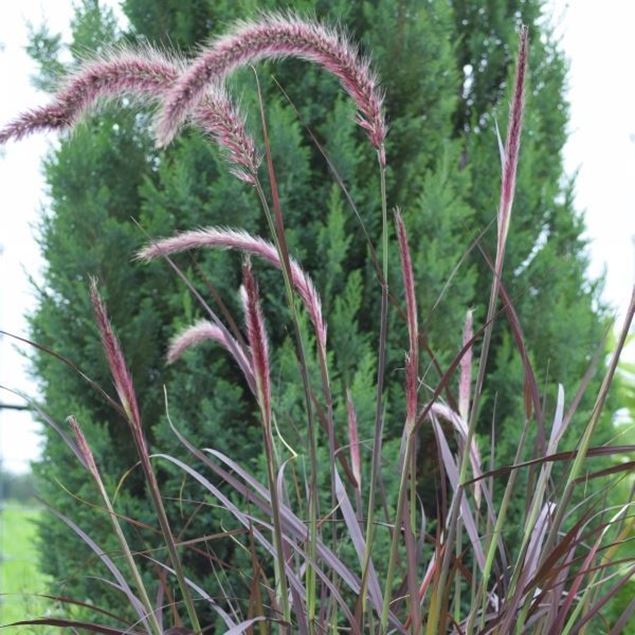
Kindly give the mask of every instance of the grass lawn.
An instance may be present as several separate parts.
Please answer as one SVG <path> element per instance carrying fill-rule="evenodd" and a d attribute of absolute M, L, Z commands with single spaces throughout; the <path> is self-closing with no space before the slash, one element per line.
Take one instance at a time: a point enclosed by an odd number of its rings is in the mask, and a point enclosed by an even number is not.
<path fill-rule="evenodd" d="M 41 512 L 37 508 L 21 504 L 14 501 L 7 501 L 0 510 L 0 593 L 0 624 L 7 624 L 18 620 L 42 616 L 53 603 L 48 600 L 27 595 L 46 592 L 46 577 L 38 571 L 37 555 L 34 540 L 36 533 L 35 521 Z M 14 631 L 21 633 L 37 632 L 41 635 L 47 632 L 48 628 L 23 627 Z M 11 629 L 4 629 L 2 633 L 9 633 Z M 4 595 L 6 594 L 25 594 L 23 595 Z"/>

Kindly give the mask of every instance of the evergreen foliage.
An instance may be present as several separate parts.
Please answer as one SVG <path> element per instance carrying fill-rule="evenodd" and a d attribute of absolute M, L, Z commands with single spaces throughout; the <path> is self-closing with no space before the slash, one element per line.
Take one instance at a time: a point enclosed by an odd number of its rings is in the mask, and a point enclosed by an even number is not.
<path fill-rule="evenodd" d="M 606 313 L 598 303 L 598 285 L 587 281 L 582 221 L 572 206 L 572 184 L 564 181 L 561 155 L 568 113 L 563 96 L 566 66 L 541 17 L 541 0 L 446 1 L 372 0 L 363 3 L 305 0 L 293 4 L 329 21 L 341 20 L 372 53 L 388 97 L 388 202 L 403 209 L 412 247 L 422 331 L 430 350 L 421 357 L 425 383 L 434 386 L 460 346 L 465 310 L 473 307 L 476 325 L 484 320 L 492 273 L 474 243 L 485 227 L 480 245 L 492 257 L 496 239 L 493 226 L 501 174 L 494 122 L 504 127 L 516 30 L 522 21 L 530 26 L 530 90 L 504 282 L 516 305 L 541 388 L 562 382 L 571 395 L 606 327 Z M 260 474 L 261 435 L 253 399 L 233 360 L 211 344 L 187 353 L 174 367 L 166 367 L 163 358 L 169 338 L 204 313 L 165 263 L 143 265 L 130 260 L 146 239 L 201 225 L 238 226 L 267 237 L 267 228 L 252 190 L 227 172 L 222 155 L 194 130 L 182 135 L 163 153 L 154 149 L 149 134 L 150 112 L 106 106 L 52 151 L 44 167 L 52 201 L 43 216 L 40 241 L 47 266 L 37 309 L 31 319 L 33 339 L 63 354 L 107 390 L 111 384 L 90 309 L 87 276 L 97 275 L 134 377 L 145 427 L 153 446 L 181 453 L 167 425 L 163 387 L 167 387 L 171 418 L 196 447 L 215 447 Z M 361 440 L 372 437 L 378 313 L 377 280 L 363 229 L 304 127 L 311 128 L 343 181 L 374 244 L 380 233 L 379 189 L 373 157 L 333 79 L 299 61 L 258 66 L 290 251 L 315 278 L 328 320 L 338 434 L 345 440 L 347 387 L 357 408 Z M 285 5 L 279 1 L 126 0 L 122 6 L 130 22 L 129 33 L 118 33 L 112 17 L 93 0 L 83 0 L 73 24 L 75 57 L 122 39 L 179 46 L 185 53 L 236 19 Z M 155 527 L 125 423 L 76 373 L 39 351 L 32 358 L 48 413 L 59 422 L 72 412 L 83 426 L 111 489 L 119 487 L 118 509 L 125 515 Z M 295 353 L 278 273 L 256 262 L 278 375 L 272 378 L 279 425 L 286 440 L 299 451 L 305 447 Z M 486 433 L 495 417 L 499 464 L 510 463 L 524 410 L 522 366 L 503 318 L 495 329 L 481 424 Z M 115 547 L 103 514 L 75 500 L 97 501 L 93 485 L 53 431 L 47 431 L 44 455 L 36 468 L 41 495 L 74 520 L 104 548 Z M 86 555 L 63 525 L 49 518 L 40 527 L 43 566 L 70 596 L 98 599 L 99 605 L 117 607 L 117 594 L 86 575 Z M 209 283 L 233 313 L 239 315 L 239 255 L 205 250 L 176 260 L 204 297 L 210 299 Z M 176 470 L 160 471 L 164 492 L 179 496 L 170 510 L 186 538 L 208 535 L 233 525 L 230 519 L 198 502 L 194 489 Z M 239 569 L 243 554 L 230 539 L 209 541 L 196 556 L 200 580 L 212 595 L 226 568 Z M 403 358 L 388 359 L 385 462 L 397 459 L 402 408 Z M 41 84 L 49 87 L 60 72 L 58 37 L 37 31 L 30 51 L 42 64 Z M 430 485 L 421 492 L 428 515 L 435 515 L 436 452 L 431 433 L 423 432 L 418 448 Z M 233 81 L 257 140 L 260 120 L 253 72 L 242 72 Z M 393 309 L 390 324 L 391 351 L 403 351 L 407 338 L 404 319 Z M 158 545 L 154 529 L 128 526 L 131 544 L 139 550 Z M 396 253 L 390 290 L 397 299 L 401 294 Z M 388 484 L 388 504 L 394 504 L 396 482 Z"/>

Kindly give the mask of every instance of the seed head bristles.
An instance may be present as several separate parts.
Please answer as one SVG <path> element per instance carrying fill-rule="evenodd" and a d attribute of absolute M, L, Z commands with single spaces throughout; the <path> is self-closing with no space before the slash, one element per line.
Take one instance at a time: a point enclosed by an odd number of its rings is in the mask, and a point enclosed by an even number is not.
<path fill-rule="evenodd" d="M 174 336 L 170 343 L 166 358 L 167 363 L 171 364 L 178 360 L 186 350 L 199 344 L 205 341 L 214 341 L 218 343 L 234 356 L 235 360 L 245 375 L 249 384 L 253 386 L 253 370 L 250 362 L 237 341 L 234 339 L 231 346 L 227 338 L 231 336 L 214 324 L 207 320 L 203 319 L 185 328 Z"/>
<path fill-rule="evenodd" d="M 27 135 L 39 131 L 63 130 L 72 127 L 88 111 L 104 100 L 124 96 L 137 98 L 146 103 L 157 103 L 163 94 L 172 86 L 184 69 L 183 61 L 166 56 L 148 47 L 139 50 L 115 49 L 100 58 L 88 61 L 68 78 L 50 105 L 27 111 L 0 130 L 0 145 L 11 139 L 18 140 Z M 206 91 L 201 101 L 192 113 L 192 120 L 228 152 L 230 161 L 239 167 L 233 172 L 241 179 L 252 183 L 260 161 L 253 141 L 246 131 L 243 117 L 220 86 Z"/>
<path fill-rule="evenodd" d="M 468 421 L 471 384 L 473 348 L 470 346 L 461 359 L 460 364 L 459 397 L 458 402 L 459 414 L 464 421 Z M 463 348 L 473 339 L 473 319 L 472 310 L 468 309 L 465 320 L 463 335 Z"/>
<path fill-rule="evenodd" d="M 418 328 L 416 300 L 414 278 L 411 259 L 405 226 L 400 212 L 396 209 L 395 218 L 403 281 L 406 300 L 406 309 L 409 339 L 409 349 L 406 360 L 406 385 L 407 417 L 408 425 L 414 426 L 416 420 L 417 410 L 418 366 Z"/>
<path fill-rule="evenodd" d="M 196 107 L 192 118 L 194 123 L 209 134 L 218 144 L 228 152 L 230 162 L 238 166 L 230 170 L 236 177 L 248 183 L 253 185 L 262 158 L 255 148 L 255 144 L 251 136 L 246 131 L 244 118 L 231 101 L 223 87 L 215 86 L 208 90 L 206 96 L 200 105 Z"/>
<path fill-rule="evenodd" d="M 258 290 L 248 257 L 243 266 L 243 289 L 241 293 L 244 303 L 247 331 L 254 373 L 260 396 L 263 400 L 263 409 L 266 414 L 266 419 L 271 422 L 271 408 L 269 360 L 267 337 L 259 300 Z"/>
<path fill-rule="evenodd" d="M 141 55 L 126 51 L 122 51 L 110 58 L 100 58 L 87 62 L 75 73 L 68 77 L 56 95 L 52 104 L 25 112 L 0 132 L 0 144 L 12 138 L 19 139 L 33 132 L 44 130 L 64 129 L 72 126 L 84 112 L 102 98 L 113 97 L 129 94 L 137 96 L 160 94 L 170 86 L 180 71 L 175 65 L 158 53 L 145 52 Z"/>
<path fill-rule="evenodd" d="M 262 15 L 257 21 L 241 23 L 234 32 L 218 39 L 204 49 L 167 95 L 157 123 L 157 137 L 161 145 L 167 144 L 175 135 L 179 127 L 202 99 L 209 84 L 222 84 L 226 77 L 236 68 L 266 58 L 297 57 L 318 64 L 337 77 L 346 91 L 356 103 L 358 111 L 357 122 L 366 131 L 372 145 L 381 152 L 386 132 L 382 106 L 383 99 L 368 61 L 362 59 L 353 45 L 340 33 L 316 22 L 304 20 L 293 14 L 270 13 Z"/>
<path fill-rule="evenodd" d="M 202 247 L 215 247 L 238 250 L 262 258 L 280 270 L 282 266 L 277 250 L 274 245 L 259 237 L 250 235 L 246 232 L 227 228 L 210 227 L 202 229 L 183 232 L 173 237 L 152 242 L 137 254 L 140 259 L 149 260 L 176 253 Z M 316 331 L 316 335 L 321 345 L 326 348 L 327 328 L 323 318 L 320 297 L 310 277 L 293 258 L 290 258 L 291 274 L 291 281 L 298 293 L 307 311 Z"/>
<path fill-rule="evenodd" d="M 522 120 L 524 103 L 525 79 L 527 68 L 528 44 L 528 28 L 524 25 L 521 30 L 513 95 L 510 111 L 502 171 L 501 190 L 498 218 L 498 238 L 499 252 L 506 239 L 509 227 L 511 211 L 514 195 L 522 126 Z"/>
<path fill-rule="evenodd" d="M 116 391 L 126 414 L 136 439 L 143 439 L 141 428 L 141 421 L 138 406 L 131 375 L 126 365 L 120 344 L 113 331 L 102 299 L 98 292 L 96 280 L 91 277 L 90 284 L 90 295 L 96 320 L 102 343 L 111 372 Z M 145 447 L 145 439 L 142 443 Z"/>
<path fill-rule="evenodd" d="M 73 431 L 76 439 L 78 449 L 86 468 L 95 479 L 100 479 L 99 474 L 92 451 L 75 417 L 69 416 L 67 420 Z"/>

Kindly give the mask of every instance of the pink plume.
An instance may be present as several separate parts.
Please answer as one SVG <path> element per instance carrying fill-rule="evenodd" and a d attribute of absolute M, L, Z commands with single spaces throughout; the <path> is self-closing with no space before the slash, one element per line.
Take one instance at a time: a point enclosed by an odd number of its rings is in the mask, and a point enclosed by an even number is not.
<path fill-rule="evenodd" d="M 406 230 L 400 213 L 396 210 L 395 217 L 403 281 L 406 300 L 406 309 L 409 339 L 409 349 L 406 359 L 406 390 L 407 412 L 407 426 L 413 427 L 416 419 L 417 411 L 418 371 L 418 330 L 417 311 L 414 278 Z"/>
<path fill-rule="evenodd" d="M 505 147 L 501 184 L 501 191 L 498 215 L 498 251 L 501 252 L 503 244 L 505 243 L 509 227 L 511 212 L 514 196 L 521 135 L 524 100 L 525 79 L 527 68 L 528 46 L 528 32 L 527 27 L 523 25 L 520 35 L 520 41 L 517 59 L 517 65 Z"/>
<path fill-rule="evenodd" d="M 67 129 L 76 124 L 80 117 L 104 99 L 126 96 L 139 98 L 151 103 L 156 103 L 166 91 L 170 89 L 185 67 L 182 61 L 169 58 L 147 47 L 138 52 L 127 50 L 117 50 L 101 58 L 87 62 L 76 72 L 69 77 L 50 105 L 24 112 L 0 131 L 0 145 L 11 139 L 19 139 L 34 132 Z M 252 183 L 260 161 L 252 139 L 246 132 L 243 118 L 220 86 L 206 91 L 191 118 L 220 145 L 228 151 L 230 161 L 239 167 L 234 172 L 242 179 Z"/>
<path fill-rule="evenodd" d="M 140 428 L 140 417 L 135 393 L 131 375 L 128 369 L 118 340 L 113 331 L 102 299 L 98 291 L 95 279 L 91 279 L 90 288 L 90 294 L 94 312 L 102 343 L 111 372 L 114 384 L 121 403 L 133 427 L 137 424 Z"/>
<path fill-rule="evenodd" d="M 267 422 L 271 420 L 271 401 L 269 357 L 267 337 L 259 300 L 258 288 L 252 272 L 250 261 L 246 260 L 243 267 L 243 279 L 245 314 L 248 338 L 251 351 L 252 363 L 259 395 L 263 402 L 262 407 L 265 413 Z"/>
<path fill-rule="evenodd" d="M 378 89 L 376 78 L 370 70 L 368 62 L 361 59 L 355 47 L 341 34 L 315 22 L 303 20 L 292 14 L 286 15 L 273 13 L 264 15 L 257 22 L 244 22 L 234 32 L 219 39 L 204 49 L 166 97 L 157 125 L 157 136 L 161 145 L 169 142 L 188 115 L 203 98 L 207 86 L 211 83 L 222 84 L 225 78 L 236 68 L 267 58 L 297 57 L 318 64 L 337 77 L 358 108 L 357 123 L 365 129 L 371 142 L 381 153 L 386 132 L 382 109 L 382 97 Z"/>
<path fill-rule="evenodd" d="M 102 299 L 98 291 L 95 278 L 90 280 L 90 295 L 98 328 L 117 394 L 125 412 L 141 459 L 145 470 L 149 469 L 148 448 L 143 432 L 142 424 L 131 374 L 126 364 L 119 341 L 113 331 Z"/>
<path fill-rule="evenodd" d="M 277 251 L 274 245 L 259 237 L 253 236 L 245 232 L 226 228 L 211 227 L 204 229 L 186 231 L 170 238 L 159 240 L 151 243 L 138 253 L 138 257 L 144 260 L 149 260 L 201 247 L 216 247 L 236 250 L 260 257 L 280 270 L 282 266 Z M 310 277 L 293 258 L 290 258 L 291 280 L 300 297 L 313 323 L 320 345 L 326 348 L 327 328 L 323 318 L 320 297 Z"/>
<path fill-rule="evenodd" d="M 242 370 L 250 386 L 255 387 L 252 365 L 238 342 L 232 338 L 231 345 L 228 340 L 231 336 L 220 328 L 206 320 L 201 320 L 187 327 L 173 337 L 170 343 L 167 355 L 167 362 L 171 364 L 178 360 L 187 349 L 196 346 L 205 341 L 214 341 L 218 343 L 231 353 Z"/>
<path fill-rule="evenodd" d="M 97 480 L 100 478 L 97 466 L 91 449 L 75 417 L 69 416 L 68 421 L 74 433 L 77 443 L 78 449 L 86 468 L 90 471 L 91 475 Z"/>

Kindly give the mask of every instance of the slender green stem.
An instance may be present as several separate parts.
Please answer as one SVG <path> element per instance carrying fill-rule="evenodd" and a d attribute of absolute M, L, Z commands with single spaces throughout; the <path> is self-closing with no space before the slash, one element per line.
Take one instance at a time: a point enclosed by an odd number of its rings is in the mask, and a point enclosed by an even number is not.
<path fill-rule="evenodd" d="M 259 381 L 257 378 L 258 390 L 258 399 L 263 425 L 263 436 L 267 466 L 268 481 L 272 506 L 274 544 L 277 553 L 276 564 L 276 578 L 277 593 L 281 606 L 283 618 L 286 622 L 290 623 L 290 611 L 287 586 L 280 514 L 280 504 L 276 484 L 277 462 L 275 456 L 271 419 L 270 415 L 265 404 L 265 398 Z"/>
<path fill-rule="evenodd" d="M 141 461 L 144 469 L 159 522 L 165 541 L 173 568 L 182 594 L 184 603 L 195 635 L 200 635 L 202 631 L 194 605 L 186 580 L 176 544 L 162 500 L 158 483 L 150 464 L 149 458 L 141 456 Z"/>
<path fill-rule="evenodd" d="M 487 590 L 496 549 L 499 538 L 502 532 L 502 528 L 505 521 L 507 512 L 517 477 L 518 470 L 512 470 L 508 480 L 492 534 L 489 541 L 486 553 L 485 565 L 483 570 L 481 584 L 477 598 L 477 604 L 481 604 L 481 613 L 479 630 L 483 630 L 487 603 Z M 526 441 L 528 429 L 527 423 L 523 427 L 516 451 L 514 463 L 519 463 Z M 470 635 L 473 627 L 476 616 L 476 611 L 472 611 L 466 627 L 466 635 Z"/>
<path fill-rule="evenodd" d="M 491 290 L 486 320 L 483 343 L 479 360 L 479 368 L 474 392 L 467 433 L 461 458 L 459 473 L 459 483 L 452 501 L 449 518 L 446 544 L 450 545 L 454 540 L 464 488 L 463 484 L 466 479 L 469 462 L 469 450 L 474 438 L 480 401 L 485 374 L 485 370 L 490 346 L 493 327 L 493 323 L 500 286 L 500 278 L 505 250 L 505 242 L 497 252 L 494 273 L 494 278 Z M 438 589 L 442 592 L 446 584 L 452 550 L 448 547 L 445 551 L 439 574 Z M 428 633 L 437 632 L 429 630 L 439 623 L 441 602 L 435 602 L 431 607 L 428 619 Z"/>
<path fill-rule="evenodd" d="M 142 603 L 146 612 L 152 631 L 157 635 L 162 635 L 163 631 L 159 624 L 141 576 L 118 519 L 99 473 L 95 472 L 93 476 L 96 482 L 101 496 L 106 506 L 112 526 L 119 542 L 132 575 Z"/>
<path fill-rule="evenodd" d="M 413 445 L 413 433 L 408 431 L 405 441 L 404 455 L 402 465 L 398 494 L 397 507 L 395 517 L 395 523 L 393 528 L 390 553 L 386 576 L 380 626 L 380 633 L 387 634 L 388 616 L 392 593 L 392 587 L 397 556 L 399 538 L 401 535 L 401 528 L 404 517 L 405 503 L 407 496 L 407 491 L 408 487 L 407 483 L 411 465 L 411 456 Z"/>
<path fill-rule="evenodd" d="M 366 537 L 366 550 L 362 572 L 362 586 L 360 592 L 362 599 L 362 611 L 365 612 L 370 555 L 374 538 L 374 512 L 377 482 L 381 459 L 381 453 L 383 422 L 383 390 L 386 360 L 386 351 L 388 320 L 388 222 L 385 166 L 382 161 L 380 152 L 378 158 L 380 173 L 380 190 L 382 221 L 382 279 L 380 314 L 380 324 L 375 415 L 373 452 L 371 462 L 371 474 L 370 478 L 365 539 Z"/>
<path fill-rule="evenodd" d="M 313 419 L 308 373 L 305 361 L 306 357 L 292 285 L 290 267 L 286 253 L 282 248 L 278 231 L 265 194 L 260 181 L 256 179 L 255 186 L 275 245 L 281 262 L 286 296 L 288 305 L 291 313 L 301 376 L 303 384 L 307 419 L 309 454 L 311 465 L 309 507 L 309 527 L 308 550 L 309 562 L 306 575 L 307 583 L 307 607 L 309 630 L 313 633 L 317 607 L 316 588 L 316 576 L 313 566 L 309 563 L 316 562 L 317 524 L 318 509 L 317 474 L 317 449 L 316 432 Z"/>

